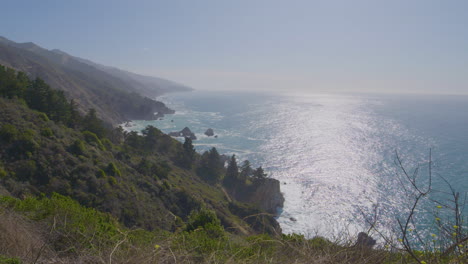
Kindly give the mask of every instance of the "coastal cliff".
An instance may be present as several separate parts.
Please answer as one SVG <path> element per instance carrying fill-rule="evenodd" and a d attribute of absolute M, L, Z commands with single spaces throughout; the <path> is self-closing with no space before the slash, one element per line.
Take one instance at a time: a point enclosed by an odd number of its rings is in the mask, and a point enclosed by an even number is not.
<path fill-rule="evenodd" d="M 285 200 L 283 195 L 280 189 L 280 183 L 278 180 L 271 178 L 265 178 L 263 179 L 256 179 L 251 182 L 237 181 L 229 184 L 225 184 L 226 189 L 230 196 L 234 199 L 240 202 L 252 204 L 256 206 L 259 209 L 273 215 L 277 215 L 278 208 L 282 208 Z"/>
<path fill-rule="evenodd" d="M 277 179 L 268 178 L 257 184 L 255 184 L 254 192 L 253 190 L 248 198 L 248 202 L 252 203 L 258 206 L 261 210 L 265 210 L 269 213 L 276 215 L 278 208 L 282 208 L 285 200 L 280 190 L 280 183 Z"/>

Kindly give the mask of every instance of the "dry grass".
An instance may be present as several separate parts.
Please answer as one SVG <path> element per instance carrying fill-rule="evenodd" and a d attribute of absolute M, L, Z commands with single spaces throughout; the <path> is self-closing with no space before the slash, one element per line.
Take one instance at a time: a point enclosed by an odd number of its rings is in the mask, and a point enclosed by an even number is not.
<path fill-rule="evenodd" d="M 66 257 L 61 257 L 59 253 L 54 250 L 50 242 L 54 233 L 46 225 L 30 220 L 23 216 L 9 209 L 0 208 L 0 254 L 9 257 L 15 257 L 21 259 L 25 263 L 48 263 L 96 263 L 97 258 L 93 256 L 79 255 L 72 258 Z"/>
<path fill-rule="evenodd" d="M 44 239 L 44 230 L 37 229 L 38 225 L 13 212 L 9 210 L 2 210 L 0 213 L 0 253 L 7 256 L 16 256 L 30 263 L 37 262 L 39 263 L 42 259 L 41 255 L 51 257 L 49 250 Z"/>
<path fill-rule="evenodd" d="M 274 239 L 253 241 L 238 248 L 225 248 L 204 254 L 197 254 L 198 245 L 180 244 L 174 246 L 174 237 L 170 237 L 145 246 L 133 246 L 123 240 L 118 242 L 112 247 L 100 250 L 98 255 L 90 255 L 86 251 L 76 252 L 70 255 L 64 255 L 54 250 L 52 246 L 54 237 L 53 230 L 41 223 L 30 220 L 15 212 L 7 209 L 3 209 L 0 213 L 0 254 L 12 257 L 18 257 L 26 263 L 111 263 L 117 264 L 124 263 L 132 264 L 155 263 L 374 263 L 384 263 L 387 253 L 364 248 L 348 247 L 339 247 L 333 244 L 319 246 L 309 243 L 297 243 Z M 242 256 L 249 248 L 256 248 L 259 253 L 248 256 Z M 275 249 L 265 253 L 270 248 Z"/>
<path fill-rule="evenodd" d="M 131 242 L 130 236 L 135 230 L 129 230 L 123 231 L 121 238 L 111 243 L 101 243 L 102 247 L 90 249 L 79 246 L 58 252 L 57 241 L 63 241 L 70 244 L 74 237 L 59 232 L 65 223 L 60 217 L 53 217 L 44 222 L 31 220 L 22 214 L 9 209 L 0 207 L 0 254 L 9 257 L 18 257 L 25 263 L 96 263 L 119 264 L 182 263 L 230 263 L 252 264 L 256 263 L 267 264 L 285 263 L 310 264 L 346 264 L 415 263 L 405 252 L 393 253 L 387 250 L 372 249 L 364 247 L 353 246 L 354 239 L 340 239 L 341 243 L 334 243 L 321 238 L 307 239 L 291 236 L 285 236 L 276 238 L 265 235 L 244 237 L 230 234 L 227 239 L 221 240 L 211 248 L 207 249 L 201 244 L 205 236 L 196 236 L 197 230 L 190 232 L 180 232 L 151 236 L 149 240 L 140 240 L 136 243 Z M 453 258 L 451 263 L 465 263 Z M 353 241 L 344 246 L 342 241 Z M 443 263 L 431 261 L 430 263 Z"/>

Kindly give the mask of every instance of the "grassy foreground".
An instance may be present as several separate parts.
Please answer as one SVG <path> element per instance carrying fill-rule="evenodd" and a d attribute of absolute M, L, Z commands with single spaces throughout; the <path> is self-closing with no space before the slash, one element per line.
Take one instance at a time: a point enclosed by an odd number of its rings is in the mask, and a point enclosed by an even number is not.
<path fill-rule="evenodd" d="M 17 199 L 5 196 L 0 198 L 0 263 L 413 263 L 408 253 L 395 251 L 374 249 L 334 243 L 320 237 L 308 239 L 296 234 L 273 237 L 268 235 L 241 236 L 226 232 L 213 211 L 204 209 L 192 214 L 187 222 L 174 232 L 159 230 L 151 231 L 125 228 L 109 214 L 100 212 L 91 208 L 86 208 L 70 198 L 55 193 L 50 197 Z M 420 252 L 426 263 L 466 263 L 466 255 L 453 258 L 440 259 L 432 253 Z"/>
<path fill-rule="evenodd" d="M 397 241 L 387 241 L 386 248 L 374 249 L 355 245 L 356 238 L 346 237 L 334 242 L 318 237 L 307 239 L 298 234 L 282 235 L 277 221 L 268 213 L 272 207 L 257 202 L 272 200 L 279 191 L 279 182 L 267 178 L 262 168 L 253 169 L 246 160 L 239 168 L 234 155 L 228 161 L 228 167 L 224 167 L 225 159 L 214 148 L 202 154 L 196 153 L 190 139 L 182 144 L 153 127 L 148 127 L 139 134 L 110 128 L 98 118 L 95 110 L 90 109 L 86 115 L 82 115 L 73 101 L 68 102 L 63 92 L 52 89 L 40 79 L 30 80 L 26 75 L 0 66 L 0 159 L 0 263 L 228 263 L 468 263 L 466 248 L 468 238 L 465 233 L 464 219 L 458 209 L 458 193 L 453 192 L 455 201 L 455 222 L 437 221 L 442 235 L 448 235 L 449 239 L 439 241 L 439 253 L 435 247 L 426 251 L 414 251 L 411 246 L 413 233 L 409 228 L 413 211 L 401 226 L 403 231 Z M 427 192 L 417 193 L 414 209 Z"/>

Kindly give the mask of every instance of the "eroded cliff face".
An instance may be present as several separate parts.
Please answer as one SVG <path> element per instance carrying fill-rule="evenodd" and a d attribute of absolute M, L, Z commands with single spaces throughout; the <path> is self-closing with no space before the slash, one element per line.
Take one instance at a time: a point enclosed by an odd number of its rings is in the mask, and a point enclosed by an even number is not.
<path fill-rule="evenodd" d="M 280 182 L 275 179 L 268 178 L 257 184 L 255 184 L 255 188 L 248 199 L 250 203 L 254 203 L 256 205 L 261 209 L 266 211 L 269 213 L 276 215 L 278 208 L 282 208 L 284 203 L 284 198 L 280 190 Z"/>
<path fill-rule="evenodd" d="M 258 180 L 249 185 L 235 184 L 227 188 L 230 195 L 236 200 L 242 202 L 254 204 L 258 208 L 271 214 L 276 215 L 277 213 L 277 209 L 283 207 L 284 199 L 280 189 L 280 183 L 277 179 L 267 178 L 266 179 Z"/>
<path fill-rule="evenodd" d="M 278 235 L 282 234 L 280 225 L 275 218 L 278 212 L 278 208 L 283 207 L 284 199 L 280 189 L 280 183 L 278 180 L 266 177 L 266 174 L 259 168 L 260 173 L 252 174 L 252 177 L 243 177 L 234 173 L 227 173 L 222 183 L 222 187 L 230 203 L 230 211 L 239 216 L 251 226 L 257 233 L 267 233 L 273 235 Z"/>
<path fill-rule="evenodd" d="M 280 190 L 280 183 L 278 180 L 269 178 L 245 180 L 237 179 L 228 182 L 224 182 L 224 187 L 225 193 L 230 201 L 230 211 L 239 216 L 251 226 L 257 233 L 267 233 L 271 235 L 279 235 L 282 233 L 281 228 L 275 217 L 279 208 L 283 207 L 284 198 Z"/>

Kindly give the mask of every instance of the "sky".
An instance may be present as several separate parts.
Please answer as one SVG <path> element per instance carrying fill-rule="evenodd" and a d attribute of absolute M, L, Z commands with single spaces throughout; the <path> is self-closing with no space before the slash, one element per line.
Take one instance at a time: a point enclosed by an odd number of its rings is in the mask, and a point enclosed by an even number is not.
<path fill-rule="evenodd" d="M 306 1 L 294 0 L 115 0 L 0 0 L 0 35 L 17 42 L 32 42 L 49 49 L 57 48 L 76 56 L 139 73 L 170 79 L 201 90 L 250 90 L 316 92 L 435 93 L 468 94 L 468 0 L 342 0 Z"/>

